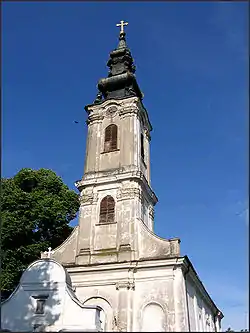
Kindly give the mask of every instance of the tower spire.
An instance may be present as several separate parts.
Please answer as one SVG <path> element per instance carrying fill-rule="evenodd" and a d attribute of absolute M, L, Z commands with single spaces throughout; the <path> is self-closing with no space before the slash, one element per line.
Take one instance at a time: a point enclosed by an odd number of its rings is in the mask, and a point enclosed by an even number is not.
<path fill-rule="evenodd" d="M 119 40 L 119 41 L 117 49 L 122 49 L 127 47 L 126 42 L 126 38 L 125 40 L 126 33 L 124 32 L 121 33 L 120 31 Z"/>
<path fill-rule="evenodd" d="M 98 84 L 98 88 L 99 92 L 94 102 L 96 104 L 100 103 L 107 99 L 115 98 L 119 99 L 129 97 L 138 96 L 141 100 L 143 96 L 138 85 L 134 74 L 135 72 L 135 68 L 134 61 L 132 57 L 131 53 L 126 43 L 124 27 L 129 23 L 122 20 L 115 26 L 120 27 L 119 42 L 117 48 L 110 53 L 110 57 L 107 63 L 109 70 L 108 77 L 103 79 L 99 80 Z"/>

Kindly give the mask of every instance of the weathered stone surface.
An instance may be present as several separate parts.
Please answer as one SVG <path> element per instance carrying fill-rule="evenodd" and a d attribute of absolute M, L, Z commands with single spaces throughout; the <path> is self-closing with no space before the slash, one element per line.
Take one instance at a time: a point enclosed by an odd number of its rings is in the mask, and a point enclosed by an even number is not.
<path fill-rule="evenodd" d="M 73 230 L 70 236 L 58 247 L 52 252 L 54 252 L 51 256 L 51 257 L 59 262 L 67 265 L 68 264 L 74 264 L 75 262 L 76 255 L 77 251 L 77 243 L 79 228 L 79 226 L 76 226 Z M 44 256 L 42 252 L 41 257 L 42 259 Z"/>

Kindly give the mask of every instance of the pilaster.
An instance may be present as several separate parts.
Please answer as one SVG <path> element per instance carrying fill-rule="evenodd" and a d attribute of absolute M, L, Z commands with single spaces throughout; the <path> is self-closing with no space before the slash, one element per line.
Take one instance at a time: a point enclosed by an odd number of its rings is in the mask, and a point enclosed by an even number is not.
<path fill-rule="evenodd" d="M 131 331 L 132 327 L 131 322 L 132 318 L 131 299 L 132 301 L 131 293 L 134 289 L 135 287 L 133 282 L 125 281 L 127 282 L 120 282 L 116 284 L 116 289 L 119 293 L 118 298 L 118 327 L 119 331 L 123 332 L 127 332 Z"/>

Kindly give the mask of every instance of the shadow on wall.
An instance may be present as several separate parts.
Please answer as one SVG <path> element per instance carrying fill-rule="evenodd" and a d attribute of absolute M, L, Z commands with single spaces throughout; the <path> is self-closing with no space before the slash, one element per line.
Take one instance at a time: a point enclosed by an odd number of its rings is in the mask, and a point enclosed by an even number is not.
<path fill-rule="evenodd" d="M 1 306 L 2 318 L 2 330 L 7 329 L 13 331 L 24 331 L 35 332 L 44 331 L 49 326 L 53 326 L 59 319 L 62 308 L 62 304 L 63 297 L 59 297 L 65 287 L 65 278 L 67 281 L 67 274 L 63 268 L 51 261 L 44 259 L 32 263 L 23 273 L 19 284 L 15 290 L 6 301 L 3 302 Z"/>

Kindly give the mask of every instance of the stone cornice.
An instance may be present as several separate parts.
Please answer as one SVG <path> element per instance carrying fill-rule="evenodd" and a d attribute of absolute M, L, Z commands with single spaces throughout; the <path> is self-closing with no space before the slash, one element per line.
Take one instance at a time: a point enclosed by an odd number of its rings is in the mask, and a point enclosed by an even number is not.
<path fill-rule="evenodd" d="M 107 113 L 107 109 L 113 106 L 117 107 L 117 112 L 113 116 L 117 114 L 122 118 L 129 117 L 136 115 L 140 118 L 144 126 L 146 136 L 150 141 L 150 132 L 152 129 L 148 116 L 147 111 L 138 97 L 134 96 L 136 97 L 132 97 L 121 99 L 110 99 L 106 100 L 100 104 L 96 104 L 88 105 L 85 108 L 88 114 L 87 124 L 90 125 L 97 122 L 101 122 L 104 117 L 109 117 L 111 116 Z"/>
<path fill-rule="evenodd" d="M 93 264 L 89 264 L 85 266 L 84 265 L 80 266 L 73 265 L 73 266 L 68 265 L 64 267 L 67 267 L 67 271 L 70 273 L 77 273 L 75 274 L 86 272 L 92 272 L 105 271 L 109 270 L 110 271 L 117 270 L 126 269 L 130 270 L 134 268 L 138 270 L 140 269 L 151 268 L 158 268 L 163 267 L 161 268 L 167 267 L 169 266 L 173 268 L 176 265 L 182 266 L 181 265 L 184 259 L 180 257 L 176 258 L 172 257 L 174 258 L 156 259 L 150 259 L 132 260 L 129 262 L 126 261 L 117 263 L 111 263 Z"/>
<path fill-rule="evenodd" d="M 96 183 L 101 184 L 105 184 L 113 182 L 117 182 L 129 179 L 133 179 L 139 182 L 140 184 L 143 188 L 148 197 L 153 203 L 154 205 L 156 204 L 158 200 L 155 194 L 151 188 L 142 172 L 138 169 L 136 169 L 129 171 L 124 171 L 118 169 L 114 169 L 114 170 L 107 171 L 105 174 L 103 171 L 103 176 L 99 177 L 97 173 L 93 173 L 91 178 L 91 174 L 89 175 L 90 177 L 86 177 L 86 173 L 84 179 L 77 181 L 75 184 L 79 191 L 81 191 L 86 187 L 92 185 L 92 186 L 96 184 Z"/>
<path fill-rule="evenodd" d="M 95 104 L 87 105 L 85 108 L 88 114 L 102 111 L 104 110 L 108 107 L 112 105 L 114 105 L 118 107 L 118 109 L 128 106 L 134 103 L 135 107 L 139 102 L 139 98 L 137 97 L 127 97 L 129 98 L 121 99 L 110 99 L 106 100 L 100 104 Z"/>

